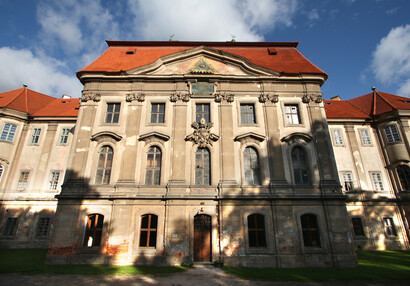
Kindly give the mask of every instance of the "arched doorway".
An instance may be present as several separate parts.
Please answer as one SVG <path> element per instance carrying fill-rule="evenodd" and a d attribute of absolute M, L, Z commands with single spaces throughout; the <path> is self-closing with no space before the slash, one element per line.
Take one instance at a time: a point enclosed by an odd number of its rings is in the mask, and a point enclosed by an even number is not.
<path fill-rule="evenodd" d="M 197 214 L 194 218 L 194 261 L 203 262 L 210 262 L 212 258 L 211 253 L 212 246 L 211 235 L 211 231 L 212 227 L 211 222 L 211 216 L 203 214 Z"/>

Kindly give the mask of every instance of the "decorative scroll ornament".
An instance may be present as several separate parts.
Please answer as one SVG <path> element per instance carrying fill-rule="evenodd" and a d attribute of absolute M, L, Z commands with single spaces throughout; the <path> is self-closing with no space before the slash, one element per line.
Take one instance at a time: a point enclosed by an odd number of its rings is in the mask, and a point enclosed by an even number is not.
<path fill-rule="evenodd" d="M 135 93 L 128 93 L 130 94 L 126 94 L 126 100 L 127 102 L 131 102 L 135 100 L 137 100 L 139 102 L 143 102 L 145 99 L 145 94 L 141 93 L 136 95 Z"/>
<path fill-rule="evenodd" d="M 178 93 L 174 92 L 176 93 L 171 94 L 170 99 L 171 102 L 175 102 L 179 100 L 182 100 L 184 102 L 188 102 L 190 100 L 191 94 L 187 93 L 187 94 Z"/>
<path fill-rule="evenodd" d="M 212 146 L 212 141 L 216 142 L 219 138 L 219 136 L 210 132 L 210 128 L 214 125 L 211 122 L 207 123 L 206 122 L 204 118 L 201 118 L 200 122 L 195 122 L 191 125 L 194 130 L 194 132 L 186 137 L 185 140 L 188 141 L 193 141 L 194 143 L 199 145 L 199 148 L 203 148 L 207 146 Z"/>
<path fill-rule="evenodd" d="M 305 94 L 304 96 L 303 94 L 302 101 L 304 103 L 310 103 L 308 102 L 313 101 L 317 103 L 321 103 L 323 100 L 321 95 L 315 95 L 317 96 L 311 95 Z"/>
<path fill-rule="evenodd" d="M 95 102 L 99 102 L 101 99 L 101 94 L 99 93 L 97 93 L 86 91 L 83 90 L 82 93 L 81 101 L 84 102 L 88 102 L 86 101 L 93 100 Z"/>
<path fill-rule="evenodd" d="M 268 94 L 262 93 L 259 97 L 259 101 L 262 103 L 264 103 L 268 101 L 271 101 L 273 103 L 277 103 L 279 100 L 279 95 L 275 94 Z"/>
<path fill-rule="evenodd" d="M 222 93 L 224 94 L 219 93 L 215 93 L 214 95 L 215 97 L 215 101 L 219 103 L 223 101 L 221 100 L 226 100 L 227 102 L 232 103 L 234 100 L 234 94 L 230 94 Z"/>

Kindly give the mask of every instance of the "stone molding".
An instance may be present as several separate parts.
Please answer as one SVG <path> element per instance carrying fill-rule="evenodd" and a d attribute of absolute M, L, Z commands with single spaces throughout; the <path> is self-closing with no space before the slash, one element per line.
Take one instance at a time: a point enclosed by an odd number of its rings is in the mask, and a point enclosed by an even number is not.
<path fill-rule="evenodd" d="M 225 102 L 232 103 L 234 100 L 234 94 L 220 93 L 216 93 L 214 94 L 215 100 L 215 102 L 221 103 L 223 101 L 227 101 Z"/>
<path fill-rule="evenodd" d="M 139 101 L 137 102 L 141 102 L 145 101 L 145 94 L 143 93 L 137 94 L 133 93 L 130 93 L 126 94 L 126 100 L 127 102 L 131 102 L 135 100 Z"/>
<path fill-rule="evenodd" d="M 101 94 L 99 93 L 83 90 L 82 93 L 81 101 L 84 102 L 88 102 L 86 101 L 93 100 L 95 102 L 99 102 L 101 99 Z"/>
<path fill-rule="evenodd" d="M 199 148 L 203 148 L 208 146 L 212 146 L 212 141 L 216 142 L 219 138 L 219 136 L 210 132 L 210 128 L 214 125 L 210 122 L 206 123 L 204 118 L 202 118 L 200 123 L 196 122 L 195 122 L 191 125 L 194 130 L 194 132 L 186 137 L 185 140 L 187 141 L 191 141 L 195 144 L 199 144 Z"/>
<path fill-rule="evenodd" d="M 264 103 L 268 101 L 271 101 L 273 103 L 277 103 L 279 100 L 279 95 L 277 94 L 268 94 L 262 93 L 259 97 L 259 101 L 262 103 Z"/>

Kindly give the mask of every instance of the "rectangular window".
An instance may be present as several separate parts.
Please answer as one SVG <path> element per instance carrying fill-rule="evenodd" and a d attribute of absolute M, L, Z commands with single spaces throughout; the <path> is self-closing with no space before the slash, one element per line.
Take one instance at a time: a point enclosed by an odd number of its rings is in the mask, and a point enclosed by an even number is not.
<path fill-rule="evenodd" d="M 12 142 L 14 141 L 15 134 L 17 129 L 17 125 L 9 123 L 5 123 L 3 127 L 2 134 L 1 132 L 0 140 Z"/>
<path fill-rule="evenodd" d="M 241 123 L 244 124 L 255 124 L 256 122 L 255 112 L 254 105 L 252 104 L 241 104 L 240 107 L 241 119 Z"/>
<path fill-rule="evenodd" d="M 39 238 L 46 238 L 48 235 L 51 218 L 49 217 L 40 217 L 37 224 L 36 237 Z"/>
<path fill-rule="evenodd" d="M 105 119 L 105 123 L 118 123 L 119 119 L 120 109 L 121 104 L 119 103 L 107 103 L 107 110 Z"/>
<path fill-rule="evenodd" d="M 397 233 L 394 225 L 393 218 L 389 217 L 385 217 L 387 218 L 383 218 L 383 222 L 385 231 L 385 234 L 389 236 L 397 236 Z"/>
<path fill-rule="evenodd" d="M 373 187 L 374 185 L 374 190 L 379 191 L 383 191 L 384 189 L 383 185 L 382 180 L 381 172 L 371 172 L 370 174 L 372 179 Z"/>
<path fill-rule="evenodd" d="M 363 237 L 365 236 L 364 231 L 363 225 L 362 223 L 362 219 L 359 217 L 353 217 L 355 218 L 351 218 L 351 222 L 353 230 L 354 236 L 359 237 Z"/>
<path fill-rule="evenodd" d="M 336 129 L 332 130 L 333 139 L 334 141 L 334 145 L 338 146 L 343 145 L 343 142 L 342 133 L 340 129 Z"/>
<path fill-rule="evenodd" d="M 165 103 L 152 103 L 151 107 L 151 123 L 164 123 L 165 117 Z"/>
<path fill-rule="evenodd" d="M 210 122 L 210 105 L 208 104 L 204 104 L 200 103 L 202 104 L 196 104 L 196 122 L 200 122 L 202 117 L 203 118 L 204 118 L 206 123 Z"/>
<path fill-rule="evenodd" d="M 18 183 L 17 189 L 20 191 L 24 191 L 26 188 L 28 180 L 29 174 L 31 172 L 27 171 L 21 171 L 19 178 Z"/>
<path fill-rule="evenodd" d="M 350 172 L 342 172 L 342 183 L 343 187 L 346 192 L 353 191 L 353 184 L 352 173 Z"/>
<path fill-rule="evenodd" d="M 52 191 L 56 191 L 58 186 L 60 176 L 61 172 L 59 171 L 52 171 L 51 174 L 49 183 L 49 187 L 48 189 Z"/>
<path fill-rule="evenodd" d="M 8 217 L 3 231 L 3 237 L 7 237 L 10 238 L 14 237 L 17 229 L 18 218 L 16 217 Z"/>
<path fill-rule="evenodd" d="M 60 144 L 63 145 L 64 145 L 68 143 L 68 139 L 70 131 L 70 128 L 62 128 L 61 134 L 60 137 Z"/>
<path fill-rule="evenodd" d="M 371 141 L 369 131 L 366 129 L 362 129 L 360 130 L 361 140 L 363 145 L 371 145 Z"/>
<path fill-rule="evenodd" d="M 30 144 L 38 144 L 41 132 L 41 128 L 34 128 L 33 130 Z"/>
<path fill-rule="evenodd" d="M 285 110 L 286 124 L 300 124 L 300 118 L 299 114 L 298 105 L 296 104 L 286 104 L 285 106 Z"/>
<path fill-rule="evenodd" d="M 383 127 L 385 128 L 384 129 L 384 130 L 388 143 L 392 143 L 401 141 L 401 139 L 396 125 L 394 124 Z"/>

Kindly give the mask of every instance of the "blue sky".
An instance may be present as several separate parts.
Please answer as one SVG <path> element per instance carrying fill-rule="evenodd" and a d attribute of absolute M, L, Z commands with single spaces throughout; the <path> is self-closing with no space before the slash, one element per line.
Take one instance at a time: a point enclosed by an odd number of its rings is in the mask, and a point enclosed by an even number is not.
<path fill-rule="evenodd" d="M 410 97 L 410 0 L 404 0 L 204 0 L 139 0 L 53 0 L 0 0 L 0 92 L 19 88 L 26 82 L 31 89 L 57 97 L 63 94 L 79 97 L 82 87 L 74 73 L 96 59 L 107 47 L 105 40 L 154 40 L 167 41 L 172 34 L 174 40 L 189 41 L 230 41 L 234 35 L 236 41 L 300 41 L 298 49 L 311 61 L 330 75 L 322 89 L 326 100 L 339 94 L 344 100 L 371 92 L 372 85 L 381 91 Z"/>

